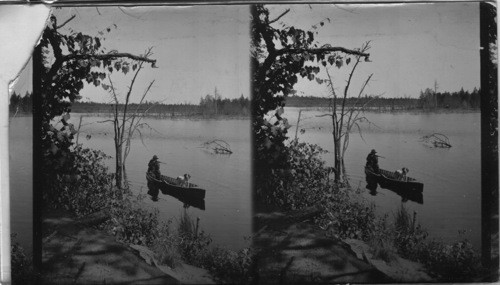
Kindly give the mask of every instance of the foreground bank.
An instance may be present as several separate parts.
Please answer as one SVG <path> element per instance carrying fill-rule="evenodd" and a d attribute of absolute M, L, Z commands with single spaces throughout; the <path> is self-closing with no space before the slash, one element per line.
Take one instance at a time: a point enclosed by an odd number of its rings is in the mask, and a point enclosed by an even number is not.
<path fill-rule="evenodd" d="M 108 283 L 141 284 L 187 284 L 192 283 L 213 284 L 214 282 L 208 271 L 181 263 L 175 268 L 163 266 L 152 256 L 145 255 L 146 248 L 132 245 L 117 241 L 114 237 L 105 232 L 95 228 L 97 217 L 93 216 L 75 220 L 68 212 L 60 211 L 48 213 L 43 220 L 43 241 L 42 260 L 43 266 L 42 279 L 45 283 L 56 284 L 104 284 Z"/>

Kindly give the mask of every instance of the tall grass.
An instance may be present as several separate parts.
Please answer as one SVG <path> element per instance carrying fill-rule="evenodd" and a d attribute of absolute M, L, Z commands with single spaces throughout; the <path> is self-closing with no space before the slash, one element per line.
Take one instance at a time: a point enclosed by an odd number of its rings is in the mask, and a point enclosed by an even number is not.
<path fill-rule="evenodd" d="M 179 242 L 178 246 L 182 259 L 188 263 L 208 270 L 218 282 L 237 284 L 249 284 L 251 281 L 250 267 L 251 269 L 254 253 L 249 247 L 236 252 L 219 246 L 212 246 L 212 241 L 209 235 L 199 228 L 199 220 L 197 217 L 196 222 L 191 218 L 187 212 L 182 212 L 177 229 L 178 232 Z"/>
<path fill-rule="evenodd" d="M 393 232 L 390 228 L 387 223 L 387 214 L 385 216 L 376 221 L 374 229 L 371 233 L 367 241 L 370 247 L 370 250 L 372 254 L 374 259 L 379 259 L 383 260 L 388 263 L 390 263 L 397 259 L 397 249 L 394 245 L 394 239 Z"/>
<path fill-rule="evenodd" d="M 454 282 L 461 282 L 472 281 L 481 271 L 479 254 L 475 250 L 470 242 L 466 239 L 447 244 L 439 240 L 428 238 L 428 232 L 416 221 L 416 213 L 410 214 L 402 204 L 398 211 L 396 212 L 392 236 L 394 236 L 394 245 L 400 255 L 406 258 L 423 263 L 432 275 L 433 274 L 439 281 Z"/>

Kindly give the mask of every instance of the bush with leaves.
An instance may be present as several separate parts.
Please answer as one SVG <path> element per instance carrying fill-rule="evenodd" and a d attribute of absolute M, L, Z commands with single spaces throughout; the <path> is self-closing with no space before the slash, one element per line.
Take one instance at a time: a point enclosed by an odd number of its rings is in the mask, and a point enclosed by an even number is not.
<path fill-rule="evenodd" d="M 267 191 L 263 191 L 258 199 L 263 202 L 277 206 L 284 210 L 294 210 L 303 209 L 307 207 L 320 205 L 324 211 L 316 221 L 323 228 L 329 228 L 328 232 L 333 236 L 341 238 L 355 238 L 364 239 L 370 234 L 376 220 L 374 206 L 360 199 L 356 192 L 349 188 L 342 188 L 330 181 L 331 167 L 327 166 L 321 155 L 327 152 L 317 145 L 292 140 L 286 147 L 288 160 L 285 162 L 286 168 L 272 171 L 272 175 L 266 185 Z"/>
<path fill-rule="evenodd" d="M 102 209 L 107 206 L 106 204 L 118 194 L 112 187 L 112 180 L 113 176 L 109 174 L 107 166 L 104 164 L 104 160 L 110 158 L 101 151 L 84 148 L 77 146 L 70 152 L 68 152 L 63 166 L 64 170 L 47 176 L 49 188 L 44 189 L 44 205 L 54 208 L 63 208 L 72 212 L 78 216 L 82 216 Z"/>
<path fill-rule="evenodd" d="M 331 191 L 332 186 L 329 182 L 329 176 L 331 169 L 320 156 L 327 152 L 317 145 L 300 142 L 294 139 L 286 148 L 287 160 L 283 162 L 283 168 L 279 169 L 272 169 L 269 179 L 264 183 L 266 190 L 258 193 L 258 199 L 263 202 L 276 205 L 286 210 L 293 210 L 315 205 L 324 199 L 324 195 Z"/>
<path fill-rule="evenodd" d="M 375 206 L 361 199 L 349 188 L 334 188 L 331 193 L 326 194 L 325 198 L 322 203 L 324 206 L 324 213 L 318 219 L 318 223 L 324 228 L 328 228 L 328 233 L 332 236 L 343 239 L 348 238 L 353 238 L 362 240 L 366 240 L 374 230 L 376 222 Z"/>
<path fill-rule="evenodd" d="M 159 213 L 158 209 L 151 210 L 143 207 L 142 202 L 145 196 L 141 195 L 134 197 L 130 194 L 129 194 L 120 199 L 112 200 L 110 210 L 110 218 L 104 227 L 117 238 L 117 239 L 126 243 L 139 245 L 150 246 L 152 245 L 154 240 L 160 236 L 160 228 L 161 224 L 158 218 Z"/>

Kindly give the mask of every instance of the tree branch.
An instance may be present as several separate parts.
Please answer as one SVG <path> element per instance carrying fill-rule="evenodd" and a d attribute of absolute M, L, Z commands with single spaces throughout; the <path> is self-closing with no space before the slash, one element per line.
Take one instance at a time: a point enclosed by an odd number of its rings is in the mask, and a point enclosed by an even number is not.
<path fill-rule="evenodd" d="M 365 61 L 369 61 L 369 58 L 370 54 L 357 50 L 353 50 L 342 47 L 326 47 L 322 48 L 286 48 L 275 51 L 276 56 L 277 55 L 290 54 L 299 54 L 307 52 L 307 53 L 316 54 L 320 54 L 330 52 L 342 52 L 346 54 L 355 55 L 366 58 L 365 59 Z"/>
<path fill-rule="evenodd" d="M 290 12 L 290 9 L 288 9 L 286 10 L 276 18 L 273 20 L 267 22 L 267 24 L 271 24 L 277 21 L 289 12 Z"/>
<path fill-rule="evenodd" d="M 106 54 L 72 54 L 66 55 L 56 59 L 50 70 L 47 75 L 48 78 L 52 78 L 62 65 L 65 62 L 72 60 L 85 60 L 94 59 L 101 60 L 123 58 L 127 58 L 138 61 L 143 62 L 147 62 L 151 63 L 153 68 L 157 68 L 155 59 L 150 59 L 146 56 L 139 56 L 129 53 L 108 53 Z"/>
<path fill-rule="evenodd" d="M 77 16 L 75 15 L 74 15 L 71 17 L 63 23 L 60 25 L 55 27 L 56 30 L 63 27 L 64 26 L 69 22 L 75 18 Z"/>

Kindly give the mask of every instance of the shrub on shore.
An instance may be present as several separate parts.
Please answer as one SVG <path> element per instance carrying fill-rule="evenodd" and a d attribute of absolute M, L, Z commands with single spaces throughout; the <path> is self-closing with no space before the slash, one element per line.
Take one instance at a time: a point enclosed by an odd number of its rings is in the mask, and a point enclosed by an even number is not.
<path fill-rule="evenodd" d="M 346 186 L 342 188 L 330 181 L 329 176 L 332 172 L 332 168 L 327 166 L 321 155 L 328 153 L 317 145 L 294 140 L 287 146 L 288 160 L 286 169 L 274 170 L 269 181 L 265 196 L 258 197 L 260 201 L 277 206 L 284 210 L 296 210 L 318 205 L 322 206 L 323 212 L 316 221 L 322 229 L 328 229 L 329 234 L 338 238 L 352 238 L 365 239 L 373 229 L 375 220 L 374 206 L 358 198 L 355 192 Z"/>
<path fill-rule="evenodd" d="M 271 174 L 269 178 L 265 183 L 265 190 L 258 197 L 259 201 L 277 206 L 284 210 L 293 210 L 305 208 L 319 203 L 323 200 L 326 193 L 330 192 L 333 186 L 329 182 L 329 175 L 331 168 L 327 167 L 325 162 L 320 156 L 327 152 L 317 145 L 299 142 L 295 139 L 286 147 L 286 151 L 288 159 L 284 164 L 285 168 L 271 170 Z"/>
<path fill-rule="evenodd" d="M 62 208 L 71 212 L 80 217 L 97 211 L 107 207 L 109 202 L 113 199 L 119 198 L 116 195 L 122 196 L 122 193 L 118 193 L 112 186 L 112 181 L 113 175 L 108 172 L 108 168 L 104 165 L 104 160 L 110 158 L 101 151 L 84 148 L 80 146 L 76 146 L 72 151 L 68 152 L 64 158 L 59 159 L 64 162 L 63 171 L 44 172 L 46 182 L 49 187 L 43 190 L 43 206 L 50 208 Z"/>

